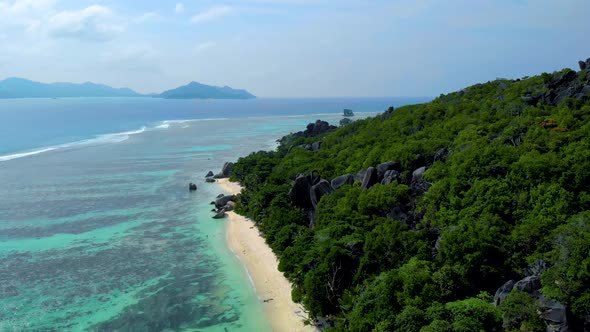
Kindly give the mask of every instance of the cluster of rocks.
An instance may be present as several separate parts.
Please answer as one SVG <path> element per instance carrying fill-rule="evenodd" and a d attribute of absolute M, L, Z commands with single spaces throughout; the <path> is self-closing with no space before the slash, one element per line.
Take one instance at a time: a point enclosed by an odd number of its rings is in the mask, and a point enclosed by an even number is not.
<path fill-rule="evenodd" d="M 325 121 L 319 120 L 318 120 L 314 123 L 309 123 L 307 126 L 305 131 L 301 132 L 300 132 L 302 137 L 315 137 L 333 130 L 337 128 Z"/>
<path fill-rule="evenodd" d="M 221 172 L 217 174 L 215 174 L 211 171 L 208 172 L 205 176 L 205 181 L 209 183 L 213 183 L 217 181 L 215 179 L 225 178 L 229 178 L 231 172 L 233 168 L 233 163 L 229 162 L 226 162 L 223 166 Z M 197 190 L 197 186 L 195 183 L 191 182 L 189 184 L 189 191 L 193 192 Z"/>
<path fill-rule="evenodd" d="M 315 152 L 319 151 L 321 148 L 322 141 L 317 141 L 310 144 L 303 144 L 296 146 L 302 148 Z"/>
<path fill-rule="evenodd" d="M 513 290 L 518 290 L 527 293 L 532 297 L 536 299 L 538 304 L 541 309 L 541 315 L 547 325 L 547 331 L 558 332 L 568 332 L 567 307 L 562 303 L 545 298 L 540 291 L 542 286 L 540 278 L 537 276 L 529 276 L 516 282 L 513 280 L 508 281 L 497 290 L 493 300 L 495 305 L 500 305 L 508 296 Z"/>
<path fill-rule="evenodd" d="M 360 181 L 363 189 L 369 189 L 379 183 L 385 185 L 393 182 L 409 184 L 412 195 L 414 197 L 425 192 L 428 188 L 428 184 L 421 179 L 427 167 L 422 166 L 414 170 L 410 179 L 406 180 L 406 176 L 402 175 L 403 170 L 401 164 L 395 161 L 391 161 L 380 164 L 375 167 L 370 167 L 355 174 L 345 174 L 337 177 L 329 181 L 318 176 L 314 170 L 308 174 L 301 174 L 296 177 L 292 187 L 288 194 L 293 205 L 304 210 L 307 214 L 310 221 L 310 227 L 314 227 L 317 205 L 321 197 L 334 191 L 346 185 L 352 185 L 356 181 Z M 394 208 L 387 216 L 404 222 L 408 222 L 412 219 L 405 206 L 399 206 Z"/>
<path fill-rule="evenodd" d="M 306 128 L 306 130 L 291 134 L 283 137 L 278 141 L 281 145 L 286 146 L 295 140 L 299 138 L 304 138 L 315 137 L 331 131 L 337 128 L 325 121 L 318 120 L 314 123 L 309 123 Z M 311 149 L 311 146 L 308 148 Z"/>
<path fill-rule="evenodd" d="M 205 181 L 208 183 L 212 183 L 216 182 L 215 178 L 214 177 L 214 173 L 211 171 L 210 171 L 206 174 L 205 179 Z"/>
<path fill-rule="evenodd" d="M 215 174 L 211 171 L 208 172 L 205 176 L 205 181 L 208 183 L 212 183 L 216 182 L 216 179 L 229 178 L 230 175 L 234 165 L 232 162 L 225 162 L 220 172 L 216 174 Z"/>
<path fill-rule="evenodd" d="M 567 98 L 573 98 L 586 100 L 590 99 L 590 58 L 585 61 L 579 61 L 580 72 L 570 70 L 558 75 L 554 75 L 544 86 L 544 91 L 534 94 L 529 94 L 522 97 L 523 101 L 530 105 L 535 105 L 540 102 L 544 104 L 556 105 L 561 101 Z"/>
<path fill-rule="evenodd" d="M 215 219 L 221 219 L 225 217 L 227 212 L 232 211 L 235 206 L 235 195 L 227 195 L 221 194 L 216 197 L 216 199 L 210 203 L 216 207 L 211 211 L 216 214 L 212 217 Z"/>

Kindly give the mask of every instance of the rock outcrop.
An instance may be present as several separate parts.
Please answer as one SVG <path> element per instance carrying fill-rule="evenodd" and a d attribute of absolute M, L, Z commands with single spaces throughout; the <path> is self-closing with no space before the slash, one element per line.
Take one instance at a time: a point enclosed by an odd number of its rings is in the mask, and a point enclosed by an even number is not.
<path fill-rule="evenodd" d="M 234 200 L 236 196 L 232 195 L 227 195 L 216 199 L 214 205 L 215 203 L 215 207 L 219 209 L 227 205 L 228 203 L 229 202 Z"/>
<path fill-rule="evenodd" d="M 307 138 L 314 137 L 330 132 L 337 128 L 337 127 L 330 125 L 327 121 L 318 120 L 314 123 L 309 123 L 306 128 L 306 130 L 295 133 L 282 137 L 278 142 L 282 145 L 286 146 L 290 144 L 294 141 L 299 138 Z M 312 151 L 312 144 L 306 145 L 298 145 Z"/>
<path fill-rule="evenodd" d="M 312 173 L 305 175 L 300 175 L 296 178 L 292 187 L 288 194 L 294 206 L 301 208 L 305 210 L 313 208 L 310 196 L 311 187 L 319 182 L 320 178 L 316 176 Z"/>
<path fill-rule="evenodd" d="M 211 171 L 209 171 L 206 175 L 205 177 L 207 178 L 210 177 L 214 176 L 214 173 Z"/>
<path fill-rule="evenodd" d="M 221 219 L 225 218 L 226 215 L 225 210 L 222 210 L 218 212 L 211 218 L 216 219 Z"/>
<path fill-rule="evenodd" d="M 492 301 L 496 305 L 500 305 L 513 290 L 518 290 L 526 293 L 535 299 L 542 310 L 541 315 L 547 325 L 546 331 L 557 332 L 568 332 L 568 323 L 566 314 L 567 308 L 565 305 L 559 302 L 544 298 L 540 291 L 541 287 L 542 287 L 540 278 L 537 276 L 528 276 L 516 282 L 512 280 L 508 281 L 497 290 Z"/>
<path fill-rule="evenodd" d="M 528 94 L 522 97 L 522 100 L 529 105 L 535 105 L 540 102 L 541 103 L 555 106 L 564 99 L 569 98 L 581 99 L 586 100 L 590 99 L 590 95 L 588 93 L 590 90 L 590 58 L 585 61 L 579 61 L 578 63 L 580 70 L 578 73 L 572 70 L 568 70 L 559 74 L 554 74 L 544 85 L 541 92 L 534 94 Z"/>
<path fill-rule="evenodd" d="M 223 166 L 221 172 L 213 176 L 213 177 L 217 179 L 224 178 L 229 178 L 230 175 L 234 165 L 232 162 L 225 162 Z"/>
<path fill-rule="evenodd" d="M 369 167 L 367 170 L 362 183 L 361 187 L 364 189 L 368 189 L 378 182 L 379 178 L 377 169 L 373 167 Z"/>
<path fill-rule="evenodd" d="M 322 141 L 318 141 L 311 144 L 311 150 L 315 152 L 319 151 L 321 148 Z"/>
<path fill-rule="evenodd" d="M 191 182 L 190 184 L 189 182 L 189 191 L 196 191 L 197 189 L 197 185 Z"/>
<path fill-rule="evenodd" d="M 392 170 L 399 171 L 397 172 L 401 171 L 401 165 L 399 162 L 389 161 L 391 162 L 387 162 L 377 165 L 377 170 L 379 178 L 383 178 L 386 172 Z"/>
<path fill-rule="evenodd" d="M 390 170 L 386 171 L 381 181 L 381 184 L 386 185 L 395 181 L 397 181 L 399 184 L 401 181 L 401 175 L 398 171 L 394 170 Z"/>
<path fill-rule="evenodd" d="M 312 205 L 314 209 L 317 209 L 317 205 L 321 197 L 334 191 L 334 190 L 331 185 L 327 180 L 321 179 L 318 183 L 312 186 L 310 190 L 310 198 Z"/>
<path fill-rule="evenodd" d="M 541 287 L 541 282 L 539 277 L 537 276 L 529 276 L 515 283 L 513 288 L 533 295 L 537 294 L 537 293 Z"/>
<path fill-rule="evenodd" d="M 233 165 L 235 165 L 231 162 L 226 162 L 223 166 L 222 168 L 221 175 L 225 178 L 229 177 L 233 168 Z"/>
<path fill-rule="evenodd" d="M 567 307 L 561 303 L 548 299 L 541 297 L 539 301 L 542 309 L 543 310 L 541 314 L 547 325 L 547 331 L 554 332 L 565 332 L 569 331 L 567 319 Z"/>
<path fill-rule="evenodd" d="M 415 170 L 412 174 L 412 183 L 416 183 L 421 181 L 424 174 L 426 170 L 426 167 L 423 166 Z"/>
<path fill-rule="evenodd" d="M 358 172 L 354 175 L 354 180 L 359 181 L 363 181 L 365 177 L 367 170 L 362 170 Z"/>
<path fill-rule="evenodd" d="M 515 283 L 514 280 L 510 280 L 507 282 L 498 289 L 495 294 L 493 300 L 494 305 L 498 305 L 503 301 L 506 299 L 506 298 L 510 293 L 514 287 Z"/>
<path fill-rule="evenodd" d="M 336 129 L 336 127 L 329 124 L 328 122 L 320 120 L 318 120 L 314 123 L 311 123 L 307 125 L 306 129 L 303 133 L 303 137 L 313 137 L 326 133 L 335 129 Z"/>
<path fill-rule="evenodd" d="M 332 180 L 331 183 L 332 188 L 336 190 L 345 185 L 351 185 L 353 184 L 355 180 L 353 175 L 349 174 L 345 174 L 337 177 Z"/>

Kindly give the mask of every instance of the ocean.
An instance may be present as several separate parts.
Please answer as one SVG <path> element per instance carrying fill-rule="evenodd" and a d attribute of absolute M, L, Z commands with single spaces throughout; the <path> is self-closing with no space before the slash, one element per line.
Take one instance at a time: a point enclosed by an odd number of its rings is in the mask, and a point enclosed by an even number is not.
<path fill-rule="evenodd" d="M 304 130 L 306 124 L 321 119 L 337 125 L 344 107 L 352 109 L 361 117 L 381 112 L 388 107 L 429 101 L 425 98 L 355 98 L 223 100 L 169 100 L 145 98 L 0 99 L 0 331 L 270 331 L 263 314 L 263 305 L 256 295 L 243 267 L 226 246 L 224 221 L 212 219 L 210 201 L 221 192 L 217 185 L 204 182 L 207 171 L 218 172 L 225 161 L 233 161 L 254 151 L 274 149 L 278 138 L 290 132 Z M 188 191 L 188 182 L 195 182 L 199 189 L 192 193 Z"/>

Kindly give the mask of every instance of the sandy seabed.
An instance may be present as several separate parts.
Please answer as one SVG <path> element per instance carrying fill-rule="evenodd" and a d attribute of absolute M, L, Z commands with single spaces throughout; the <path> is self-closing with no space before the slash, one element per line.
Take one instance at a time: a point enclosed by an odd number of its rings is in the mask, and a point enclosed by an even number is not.
<path fill-rule="evenodd" d="M 278 269 L 278 259 L 267 244 L 252 221 L 233 212 L 227 212 L 226 242 L 229 248 L 238 258 L 242 263 L 249 277 L 264 308 L 268 320 L 273 331 L 318 331 L 315 327 L 303 325 L 306 316 L 301 305 L 294 303 L 291 298 L 291 284 Z M 240 192 L 241 188 L 239 184 L 230 182 L 226 179 L 221 179 L 216 182 L 223 190 L 231 194 L 236 194 Z"/>

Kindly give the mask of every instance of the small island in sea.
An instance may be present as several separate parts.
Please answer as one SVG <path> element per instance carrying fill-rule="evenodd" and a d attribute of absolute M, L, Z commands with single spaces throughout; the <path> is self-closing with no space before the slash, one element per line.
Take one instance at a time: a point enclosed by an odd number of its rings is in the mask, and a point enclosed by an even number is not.
<path fill-rule="evenodd" d="M 167 91 L 155 96 L 157 97 L 169 99 L 254 99 L 256 97 L 247 91 L 242 89 L 234 89 L 227 86 L 220 87 L 207 85 L 196 82 L 194 81 L 186 85 Z"/>
<path fill-rule="evenodd" d="M 337 128 L 319 120 L 308 125 L 306 130 L 283 137 L 276 151 L 260 151 L 239 159 L 230 172 L 230 180 L 242 184 L 241 192 L 232 198 L 236 204 L 231 209 L 253 221 L 278 259 L 278 268 L 292 284 L 292 300 L 303 305 L 312 325 L 328 326 L 333 331 L 585 331 L 590 324 L 590 275 L 587 268 L 590 255 L 590 152 L 590 59 L 579 63 L 580 71 L 568 69 L 520 79 L 498 79 L 443 95 L 429 103 L 389 109 L 380 115 Z M 245 264 L 256 270 L 255 261 Z M 253 279 L 266 278 L 257 273 Z"/>
<path fill-rule="evenodd" d="M 354 112 L 350 109 L 344 109 L 343 112 L 343 116 L 348 117 L 352 117 L 354 116 Z"/>
<path fill-rule="evenodd" d="M 141 94 L 128 88 L 114 88 L 107 85 L 88 82 L 79 84 L 75 83 L 45 83 L 37 82 L 21 78 L 8 78 L 0 82 L 0 99 L 25 98 L 63 98 L 74 97 L 78 98 L 83 97 L 149 97 L 171 99 L 250 99 L 257 98 L 246 90 L 236 89 L 227 86 L 221 87 L 207 85 L 195 82 L 170 90 L 165 91 L 159 94 Z"/>

